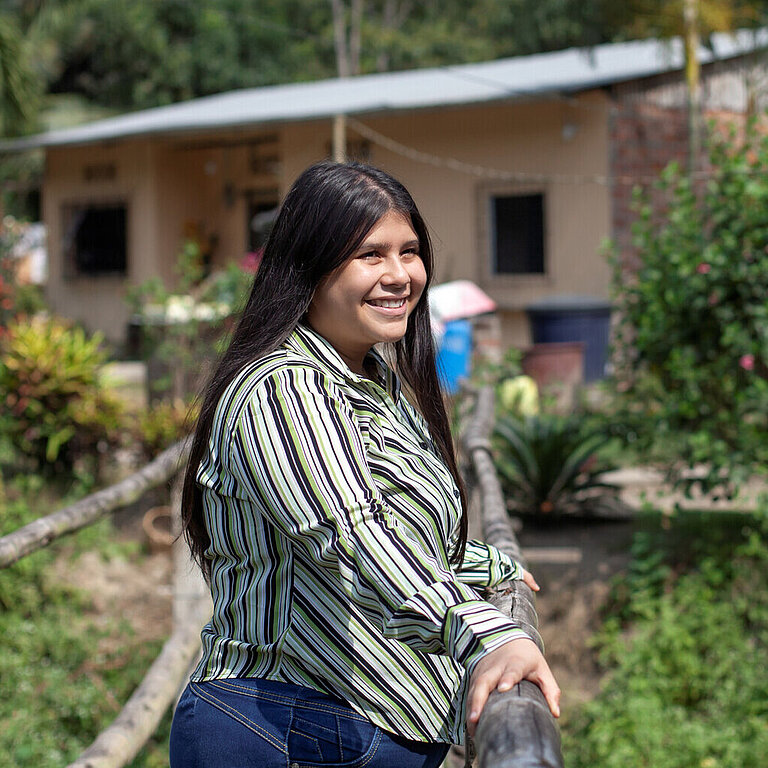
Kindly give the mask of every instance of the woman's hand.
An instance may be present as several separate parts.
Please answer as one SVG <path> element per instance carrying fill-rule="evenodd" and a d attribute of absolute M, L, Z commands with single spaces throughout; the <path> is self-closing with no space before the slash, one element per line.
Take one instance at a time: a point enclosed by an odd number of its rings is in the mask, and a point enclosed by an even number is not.
<path fill-rule="evenodd" d="M 524 569 L 522 579 L 527 586 L 533 591 L 536 592 L 540 591 L 540 588 L 536 581 L 531 573 Z"/>
<path fill-rule="evenodd" d="M 554 716 L 559 717 L 560 713 L 559 704 L 560 690 L 546 661 L 534 642 L 527 638 L 517 638 L 506 643 L 488 654 L 477 663 L 470 678 L 467 700 L 467 724 L 469 736 L 473 738 L 481 713 L 492 690 L 507 691 L 524 679 L 532 681 L 540 687 Z"/>

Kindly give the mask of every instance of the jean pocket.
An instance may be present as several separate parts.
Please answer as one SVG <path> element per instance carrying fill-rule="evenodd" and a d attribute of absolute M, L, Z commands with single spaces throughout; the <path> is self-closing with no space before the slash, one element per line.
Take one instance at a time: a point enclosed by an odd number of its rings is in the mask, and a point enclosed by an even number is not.
<path fill-rule="evenodd" d="M 353 711 L 334 706 L 325 706 L 319 703 L 305 704 L 297 702 L 288 735 L 288 755 L 290 768 L 318 768 L 322 766 L 337 766 L 341 768 L 354 768 L 367 764 L 378 747 L 381 740 L 381 730 Z"/>
<path fill-rule="evenodd" d="M 285 754 L 286 733 L 288 729 L 292 713 L 292 701 L 290 697 L 277 696 L 270 692 L 261 691 L 253 685 L 255 681 L 232 679 L 234 680 L 216 680 L 203 683 L 190 683 L 190 690 L 213 708 L 226 716 L 226 720 L 237 722 L 243 730 L 254 734 L 262 739 L 273 749 Z M 238 740 L 244 738 L 229 729 L 227 738 Z"/>

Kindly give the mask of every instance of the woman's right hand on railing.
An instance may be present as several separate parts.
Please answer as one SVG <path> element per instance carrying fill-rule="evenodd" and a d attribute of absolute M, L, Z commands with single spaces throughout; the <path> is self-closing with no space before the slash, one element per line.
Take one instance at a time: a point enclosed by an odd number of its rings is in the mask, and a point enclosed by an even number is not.
<path fill-rule="evenodd" d="M 559 717 L 560 689 L 542 653 L 533 641 L 527 638 L 517 638 L 490 652 L 478 662 L 471 674 L 467 699 L 467 724 L 469 736 L 473 737 L 481 714 L 489 695 L 493 690 L 506 691 L 524 679 L 536 683 L 541 689 L 554 717 Z"/>

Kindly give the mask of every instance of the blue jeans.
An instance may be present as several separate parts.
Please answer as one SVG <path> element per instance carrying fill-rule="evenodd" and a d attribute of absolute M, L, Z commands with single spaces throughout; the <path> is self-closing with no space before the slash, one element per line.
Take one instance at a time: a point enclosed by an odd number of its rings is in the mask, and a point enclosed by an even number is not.
<path fill-rule="evenodd" d="M 411 741 L 384 731 L 353 710 L 346 702 L 308 688 L 269 680 L 243 678 L 190 683 L 182 694 L 174 715 L 170 739 L 170 768 L 411 768 L 437 768 L 445 757 L 450 745 Z"/>

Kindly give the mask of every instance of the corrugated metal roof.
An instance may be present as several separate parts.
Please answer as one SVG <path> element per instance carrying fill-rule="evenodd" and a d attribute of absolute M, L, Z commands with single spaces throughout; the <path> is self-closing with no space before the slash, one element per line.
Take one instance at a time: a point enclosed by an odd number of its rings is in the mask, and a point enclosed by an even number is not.
<path fill-rule="evenodd" d="M 239 90 L 101 120 L 73 128 L 0 143 L 0 151 L 82 144 L 160 134 L 173 134 L 327 118 L 340 113 L 355 115 L 515 100 L 557 93 L 571 93 L 679 69 L 683 66 L 683 50 L 681 40 L 669 41 L 650 40 L 602 45 L 480 63 L 367 75 L 348 78 Z M 755 32 L 741 31 L 733 35 L 719 34 L 713 36 L 713 50 L 701 49 L 701 62 L 730 58 L 768 46 L 768 29 Z"/>

